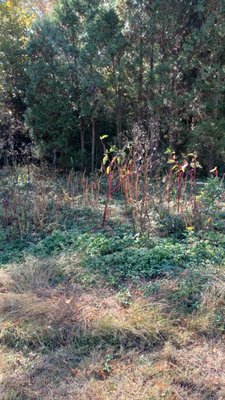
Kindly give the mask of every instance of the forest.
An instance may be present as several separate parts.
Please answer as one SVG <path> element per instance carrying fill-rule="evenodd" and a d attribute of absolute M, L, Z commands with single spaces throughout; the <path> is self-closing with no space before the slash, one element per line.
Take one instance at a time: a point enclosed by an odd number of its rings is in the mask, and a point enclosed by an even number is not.
<path fill-rule="evenodd" d="M 225 0 L 0 0 L 0 400 L 225 400 L 225 114 Z"/>
<path fill-rule="evenodd" d="M 0 99 L 1 109 L 0 129 L 1 135 L 1 163 L 12 162 L 13 157 L 24 159 L 23 151 L 28 152 L 27 156 L 38 160 L 43 159 L 67 169 L 94 171 L 101 164 L 102 152 L 100 136 L 107 134 L 112 142 L 120 147 L 127 138 L 133 140 L 135 124 L 141 127 L 149 143 L 149 154 L 152 159 L 153 169 L 160 170 L 164 153 L 168 147 L 179 155 L 196 151 L 205 176 L 216 166 L 224 173 L 225 113 L 224 105 L 225 85 L 225 56 L 224 41 L 225 29 L 223 1 L 178 0 L 132 1 L 125 0 L 105 1 L 62 0 L 54 3 L 27 0 L 25 1 L 3 1 L 1 5 L 0 49 L 1 53 L 1 95 Z"/>

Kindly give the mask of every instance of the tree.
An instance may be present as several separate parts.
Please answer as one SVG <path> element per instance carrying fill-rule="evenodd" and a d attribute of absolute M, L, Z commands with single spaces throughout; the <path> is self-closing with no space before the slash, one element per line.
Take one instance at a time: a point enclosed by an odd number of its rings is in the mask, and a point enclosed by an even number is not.
<path fill-rule="evenodd" d="M 2 138 L 2 154 L 6 159 L 13 154 L 20 151 L 23 146 L 22 144 L 28 141 L 26 129 L 24 127 L 23 115 L 25 108 L 24 100 L 27 83 L 27 77 L 25 71 L 27 57 L 26 50 L 26 43 L 30 25 L 33 17 L 23 6 L 23 2 L 18 0 L 8 0 L 0 3 L 0 93 L 0 135 Z"/>
<path fill-rule="evenodd" d="M 29 65 L 28 76 L 30 80 L 27 91 L 27 121 L 36 143 L 42 146 L 42 154 L 50 160 L 58 158 L 58 162 L 68 166 L 74 165 L 94 171 L 98 163 L 98 155 L 100 151 L 99 135 L 107 133 L 111 141 L 116 141 L 120 147 L 123 132 L 132 132 L 133 125 L 138 124 L 150 144 L 150 153 L 152 172 L 156 170 L 166 148 L 170 148 L 180 155 L 191 150 L 196 150 L 206 173 L 215 164 L 222 163 L 224 159 L 223 143 L 224 109 L 224 32 L 225 28 L 224 11 L 225 0 L 218 2 L 199 0 L 121 0 L 103 1 L 59 0 L 53 8 L 51 15 L 45 17 L 41 14 L 32 31 L 28 48 Z M 89 165 L 87 155 L 92 159 Z"/>

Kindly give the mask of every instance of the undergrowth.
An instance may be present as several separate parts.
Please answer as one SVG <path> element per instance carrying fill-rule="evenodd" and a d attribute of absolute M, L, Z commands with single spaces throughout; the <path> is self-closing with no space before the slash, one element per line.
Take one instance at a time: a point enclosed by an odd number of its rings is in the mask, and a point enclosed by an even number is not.
<path fill-rule="evenodd" d="M 208 222 L 207 229 L 199 221 L 199 229 L 184 226 L 173 216 L 173 227 L 169 226 L 167 215 L 152 214 L 152 225 L 160 223 L 160 229 L 143 232 L 135 230 L 119 195 L 108 207 L 107 222 L 103 228 L 100 221 L 105 202 L 101 194 L 95 195 L 95 204 L 89 193 L 77 193 L 72 198 L 66 191 L 61 176 L 59 181 L 54 182 L 53 178 L 46 182 L 49 207 L 54 203 L 52 191 L 60 194 L 58 199 L 59 205 L 52 214 L 47 212 L 36 226 L 31 213 L 25 231 L 9 217 L 1 229 L 0 262 L 0 329 L 1 375 L 0 398 L 5 400 L 58 399 L 100 400 L 121 398 L 132 400 L 222 399 L 225 395 L 220 372 L 224 364 L 223 340 L 225 333 L 225 288 L 224 277 L 225 255 L 225 238 L 223 226 L 223 206 L 221 202 L 216 209 L 217 196 L 210 205 L 212 185 L 202 193 L 210 213 L 214 213 L 213 220 Z M 35 199 L 36 182 L 17 179 L 21 197 L 26 196 L 27 184 Z"/>

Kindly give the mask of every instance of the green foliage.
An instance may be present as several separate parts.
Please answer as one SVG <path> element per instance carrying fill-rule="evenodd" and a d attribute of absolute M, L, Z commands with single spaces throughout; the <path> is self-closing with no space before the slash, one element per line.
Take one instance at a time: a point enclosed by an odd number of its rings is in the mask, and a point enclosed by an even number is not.
<path fill-rule="evenodd" d="M 215 211 L 216 209 L 216 202 L 218 202 L 222 200 L 222 195 L 223 197 L 225 187 L 224 186 L 224 182 L 220 180 L 217 178 L 213 178 L 207 180 L 201 192 L 201 197 L 204 203 L 205 211 L 209 210 L 209 212 L 211 211 Z"/>
<path fill-rule="evenodd" d="M 145 248 L 141 249 L 129 248 L 125 249 L 121 252 L 116 252 L 101 257 L 90 259 L 88 258 L 85 264 L 89 267 L 98 271 L 100 271 L 113 283 L 117 283 L 122 280 L 127 279 L 154 278 L 172 271 L 177 266 L 179 266 L 181 256 L 175 257 L 167 249 L 155 247 L 151 250 Z"/>
<path fill-rule="evenodd" d="M 25 107 L 25 93 L 28 82 L 27 76 L 25 72 L 25 68 L 27 60 L 26 44 L 29 30 L 33 17 L 30 11 L 24 8 L 24 2 L 20 0 L 6 0 L 0 2 L 0 163 L 1 165 L 10 161 L 12 162 L 17 158 L 27 158 L 27 146 L 30 142 L 27 130 L 24 124 L 23 114 Z"/>
<path fill-rule="evenodd" d="M 169 297 L 172 302 L 177 305 L 178 309 L 187 311 L 192 312 L 198 308 L 201 302 L 201 296 L 203 291 L 209 283 L 211 277 L 210 274 L 206 275 L 202 267 L 198 268 L 194 268 L 192 267 L 179 276 L 177 280 L 177 285 Z"/>
<path fill-rule="evenodd" d="M 209 178 L 202 186 L 198 198 L 199 203 L 199 207 L 195 210 L 194 216 L 195 226 L 196 230 L 203 230 L 203 231 L 208 229 L 212 230 L 214 229 L 223 232 L 225 231 L 224 217 L 221 205 L 223 204 L 224 188 L 224 182 L 217 178 Z"/>
<path fill-rule="evenodd" d="M 152 146 L 150 150 L 152 159 L 158 162 L 165 149 L 169 147 L 179 155 L 193 149 L 197 152 L 205 174 L 217 165 L 221 174 L 224 168 L 224 47 L 225 27 L 223 9 L 223 2 L 209 3 L 202 5 L 171 0 L 153 0 L 150 7 L 146 2 L 125 0 L 102 2 L 98 0 L 93 1 L 63 0 L 56 2 L 50 12 L 46 12 L 52 1 L 44 7 L 43 2 L 8 0 L 0 3 L 0 42 L 1 60 L 0 101 L 2 105 L 0 120 L 0 131 L 5 143 L 2 148 L 11 162 L 12 154 L 21 142 L 20 134 L 24 135 L 24 147 L 29 141 L 26 128 L 28 127 L 34 156 L 68 168 L 84 169 L 93 171 L 101 162 L 101 144 L 98 138 L 106 131 L 110 140 L 122 147 L 122 132 L 131 131 L 136 122 L 150 133 Z M 24 157 L 20 149 L 15 158 Z M 10 130 L 14 139 L 9 135 Z"/>
<path fill-rule="evenodd" d="M 186 228 L 185 222 L 182 216 L 183 215 L 177 214 L 174 215 L 169 212 L 165 210 L 164 210 L 160 212 L 158 224 L 159 222 L 159 227 L 160 231 L 163 236 L 168 236 L 172 235 L 178 238 L 178 239 L 184 237 L 185 232 Z"/>
<path fill-rule="evenodd" d="M 152 279 L 164 276 L 177 274 L 180 270 L 185 269 L 188 265 L 192 266 L 196 264 L 200 266 L 210 264 L 219 265 L 224 259 L 224 240 L 220 243 L 220 236 L 214 235 L 214 237 L 201 239 L 197 236 L 188 233 L 187 239 L 177 242 L 170 239 L 161 239 L 158 243 L 150 242 L 150 248 L 140 241 L 134 238 L 130 237 L 128 241 L 126 237 L 121 242 L 116 238 L 112 238 L 106 242 L 103 237 L 93 238 L 89 238 L 89 242 L 85 251 L 85 266 L 101 273 L 113 284 L 117 284 L 130 279 L 136 281 L 140 279 Z"/>

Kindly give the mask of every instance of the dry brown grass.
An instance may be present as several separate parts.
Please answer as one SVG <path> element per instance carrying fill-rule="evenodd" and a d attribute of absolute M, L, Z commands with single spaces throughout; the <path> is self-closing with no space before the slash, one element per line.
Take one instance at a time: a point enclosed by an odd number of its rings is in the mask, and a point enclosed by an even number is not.
<path fill-rule="evenodd" d="M 50 356 L 42 356 L 33 361 L 33 367 L 30 373 L 21 373 L 18 367 L 8 382 L 8 389 L 21 394 L 23 399 L 36 399 L 51 400 L 55 399 L 80 400 L 158 400 L 162 399 L 171 400 L 223 400 L 225 393 L 225 378 L 224 374 L 225 360 L 224 343 L 219 343 L 203 341 L 181 349 L 177 349 L 168 342 L 163 349 L 149 352 L 141 352 L 134 349 L 125 352 L 123 348 L 114 353 L 108 370 L 104 370 L 106 357 L 112 349 L 105 351 L 94 351 L 89 355 L 84 356 L 80 362 L 70 362 L 76 359 L 78 350 L 73 348 L 69 347 Z"/>
<path fill-rule="evenodd" d="M 224 306 L 224 285 L 221 279 L 214 280 L 202 297 L 201 309 L 192 316 L 181 316 L 178 321 L 176 313 L 171 313 L 171 305 L 165 304 L 165 298 L 176 288 L 177 282 L 161 281 L 161 287 L 165 296 L 164 300 L 143 297 L 140 291 L 130 289 L 131 297 L 129 304 L 123 305 L 115 291 L 101 286 L 87 289 L 79 284 L 51 285 L 59 266 L 52 261 L 44 262 L 31 258 L 20 268 L 13 268 L 9 271 L 0 271 L 0 383 L 0 399 L 5 400 L 157 400 L 223 400 L 225 396 L 225 348 L 221 338 L 212 338 L 214 317 Z M 63 269 L 68 259 L 58 261 Z M 208 330 L 211 334 L 211 338 L 201 335 Z"/>
<path fill-rule="evenodd" d="M 48 259 L 45 261 L 31 256 L 26 258 L 24 263 L 19 266 L 15 265 L 10 269 L 11 285 L 10 289 L 14 292 L 21 293 L 33 292 L 41 295 L 46 294 L 47 290 L 52 286 L 51 282 L 60 274 L 60 267 L 53 261 L 55 260 Z"/>
<path fill-rule="evenodd" d="M 5 293 L 11 290 L 11 286 L 13 285 L 13 280 L 9 272 L 3 269 L 0 269 L 0 294 Z"/>
<path fill-rule="evenodd" d="M 212 338 L 216 336 L 221 333 L 224 333 L 225 325 L 225 282 L 220 278 L 215 278 L 215 276 L 207 290 L 203 293 L 200 306 L 198 310 L 193 317 L 189 319 L 188 323 L 188 327 L 193 330 Z"/>
<path fill-rule="evenodd" d="M 120 303 L 116 295 L 106 290 L 99 291 L 93 290 L 91 294 L 77 287 L 77 289 L 72 291 L 67 288 L 56 289 L 48 287 L 42 288 L 41 297 L 39 290 L 37 297 L 35 285 L 34 292 L 18 293 L 17 288 L 20 283 L 17 279 L 16 292 L 9 292 L 1 294 L 0 303 L 0 313 L 2 322 L 8 323 L 12 326 L 22 326 L 24 322 L 46 328 L 49 326 L 53 329 L 66 329 L 72 325 L 71 334 L 72 336 L 78 332 L 82 332 L 82 334 L 95 335 L 102 337 L 109 335 L 117 336 L 125 340 L 133 341 L 137 340 L 145 342 L 149 344 L 155 344 L 165 340 L 165 338 L 173 334 L 173 330 L 172 321 L 167 317 L 163 316 L 163 311 L 159 304 L 149 304 L 149 301 L 140 299 L 126 308 Z M 0 333 L 4 331 L 6 325 L 3 324 Z"/>
<path fill-rule="evenodd" d="M 173 354 L 174 359 L 171 363 L 171 365 L 177 372 L 174 380 L 174 384 L 181 399 L 186 400 L 192 399 L 201 400 L 205 399 L 212 400 L 223 400 L 225 397 L 225 347 L 223 341 L 216 342 L 214 341 L 207 341 L 202 338 L 201 342 L 192 345 L 175 351 Z"/>
<path fill-rule="evenodd" d="M 49 271 L 46 264 L 42 265 L 36 260 L 32 260 L 33 270 L 27 262 L 22 269 L 5 272 L 2 281 L 10 283 L 6 285 L 0 299 L 0 313 L 1 317 L 0 336 L 1 342 L 10 349 L 14 349 L 15 353 L 13 357 L 17 358 L 18 351 L 22 351 L 26 360 L 18 363 L 14 373 L 11 368 L 3 368 L 4 372 L 2 378 L 4 390 L 2 394 L 2 399 L 75 398 L 80 398 L 80 389 L 84 387 L 83 396 L 88 392 L 89 379 L 98 382 L 107 377 L 112 370 L 111 360 L 109 370 L 107 370 L 107 355 L 110 350 L 113 354 L 116 348 L 121 347 L 121 353 L 117 358 L 123 357 L 123 346 L 134 347 L 142 343 L 142 347 L 147 344 L 151 346 L 164 341 L 167 336 L 172 334 L 172 323 L 169 319 L 164 317 L 162 308 L 140 298 L 128 307 L 124 307 L 114 292 L 107 289 L 93 289 L 90 293 L 78 285 L 54 288 L 49 285 Z M 41 348 L 48 348 L 53 352 L 51 357 L 40 356 Z M 75 352 L 74 357 L 79 360 L 75 366 L 71 367 L 70 351 Z M 61 356 L 60 349 L 61 345 L 64 350 L 65 356 Z M 118 345 L 110 344 L 110 340 L 115 341 L 116 338 Z M 74 378 L 78 391 L 74 393 Z M 94 386 L 89 390 L 94 395 L 95 390 Z M 71 389 L 67 385 L 72 379 Z M 66 394 L 62 385 L 66 385 Z M 31 357 L 34 352 L 35 362 Z M 90 350 L 92 355 L 87 355 Z M 118 367 L 114 366 L 113 371 Z"/>
<path fill-rule="evenodd" d="M 116 399 L 133 400 L 166 398 L 167 400 L 177 399 L 171 386 L 171 380 L 169 366 L 165 360 L 160 360 L 160 352 L 154 352 L 142 354 L 136 351 L 130 351 L 126 353 L 122 350 L 116 354 L 110 364 L 110 368 L 109 372 L 104 370 L 104 359 L 106 359 L 107 354 L 103 352 L 94 352 L 90 356 L 84 357 L 83 361 L 75 368 L 66 368 L 66 362 L 68 365 L 68 356 L 64 358 L 65 364 L 62 363 L 63 357 L 60 359 L 47 359 L 43 357 L 39 359 L 32 373 L 28 375 L 27 374 L 13 375 L 13 382 L 8 383 L 8 387 L 16 393 L 21 393 L 24 398 L 35 399 L 40 398 L 46 400 L 60 399 L 103 400 L 107 399 L 111 400 Z M 25 380 L 33 385 L 28 384 L 21 386 Z"/>

